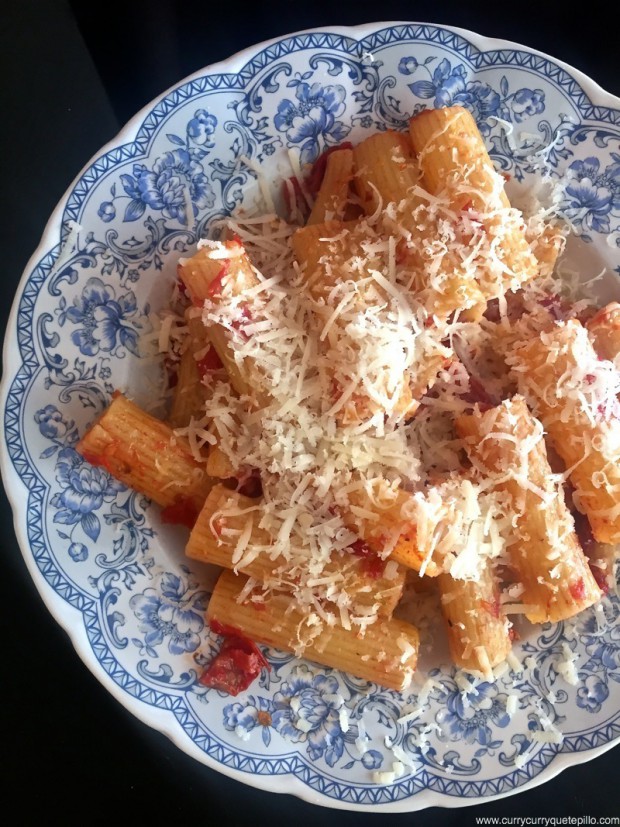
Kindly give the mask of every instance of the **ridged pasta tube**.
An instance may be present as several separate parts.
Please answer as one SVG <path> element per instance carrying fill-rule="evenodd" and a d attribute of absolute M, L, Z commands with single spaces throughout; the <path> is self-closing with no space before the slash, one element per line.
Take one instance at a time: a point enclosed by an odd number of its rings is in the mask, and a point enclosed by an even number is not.
<path fill-rule="evenodd" d="M 269 557 L 274 543 L 268 531 L 259 527 L 260 515 L 260 502 L 216 484 L 210 493 L 192 531 L 186 547 L 187 557 L 238 571 L 268 585 L 277 586 L 279 581 L 278 569 L 281 564 L 288 580 L 295 575 L 291 571 L 291 563 Z M 347 590 L 353 605 L 369 606 L 378 604 L 377 615 L 390 618 L 403 592 L 405 570 L 393 565 L 388 569 L 390 576 L 369 568 L 367 559 L 351 552 L 333 553 L 320 577 L 338 577 L 339 589 Z"/>
<path fill-rule="evenodd" d="M 522 588 L 517 601 L 519 610 L 532 622 L 555 622 L 571 617 L 597 602 L 601 596 L 575 532 L 574 521 L 565 502 L 563 487 L 549 466 L 542 425 L 531 415 L 523 398 L 516 396 L 495 408 L 458 417 L 456 424 L 459 434 L 465 439 L 466 449 L 476 469 L 495 483 L 495 488 L 505 493 L 509 499 L 509 510 L 514 514 L 515 540 L 507 549 L 509 562 Z"/>
<path fill-rule="evenodd" d="M 588 517 L 594 536 L 600 543 L 620 543 L 620 409 L 617 394 L 620 389 L 620 374 L 611 362 L 599 359 L 584 327 L 576 320 L 555 323 L 551 329 L 528 342 L 519 345 L 507 360 L 518 378 L 519 387 L 542 422 L 553 446 L 564 462 L 575 490 L 577 505 Z"/>
<path fill-rule="evenodd" d="M 290 598 L 284 594 L 275 595 L 259 606 L 248 600 L 239 600 L 247 579 L 224 570 L 217 582 L 208 606 L 207 618 L 237 629 L 254 641 L 297 654 L 328 667 L 343 670 L 357 677 L 399 691 L 409 688 L 416 666 L 419 647 L 419 637 L 416 627 L 395 618 L 368 626 L 363 637 L 338 625 L 325 628 L 320 635 L 305 645 L 306 618 L 292 606 Z"/>
<path fill-rule="evenodd" d="M 178 510 L 178 522 L 191 523 L 200 511 L 213 484 L 206 472 L 205 463 L 196 459 L 186 438 L 176 436 L 171 426 L 152 416 L 118 392 L 108 407 L 77 444 L 76 449 L 91 464 L 103 467 L 124 484 L 144 494 L 162 507 Z"/>

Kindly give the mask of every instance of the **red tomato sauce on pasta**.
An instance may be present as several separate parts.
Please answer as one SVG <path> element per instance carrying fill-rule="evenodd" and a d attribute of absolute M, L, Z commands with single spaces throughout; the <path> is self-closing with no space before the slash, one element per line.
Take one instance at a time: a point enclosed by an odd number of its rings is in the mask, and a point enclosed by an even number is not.
<path fill-rule="evenodd" d="M 221 623 L 213 618 L 210 622 L 210 627 L 215 633 L 224 636 L 224 641 L 219 652 L 199 678 L 201 684 L 210 688 L 214 688 L 234 696 L 248 688 L 253 681 L 257 678 L 263 668 L 270 670 L 270 666 L 254 642 L 245 637 L 238 629 Z"/>

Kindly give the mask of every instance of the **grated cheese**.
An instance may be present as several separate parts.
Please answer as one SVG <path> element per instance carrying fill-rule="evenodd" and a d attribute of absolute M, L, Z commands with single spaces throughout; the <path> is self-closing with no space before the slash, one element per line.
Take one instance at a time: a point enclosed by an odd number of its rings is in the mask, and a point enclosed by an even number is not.
<path fill-rule="evenodd" d="M 405 490 L 410 496 L 399 517 L 412 529 L 423 560 L 420 576 L 433 564 L 457 580 L 477 580 L 484 566 L 504 563 L 515 536 L 514 515 L 495 486 L 503 479 L 514 479 L 548 508 L 565 475 L 553 475 L 553 489 L 534 486 L 528 477 L 527 454 L 545 436 L 541 425 L 531 440 L 519 440 L 498 420 L 483 440 L 518 444 L 520 463 L 495 475 L 475 466 L 463 474 L 463 443 L 454 432 L 454 416 L 471 409 L 472 377 L 483 375 L 485 388 L 500 400 L 513 395 L 517 381 L 532 400 L 541 390 L 516 361 L 498 371 L 493 352 L 498 337 L 512 345 L 535 334 L 552 344 L 548 313 L 537 310 L 541 289 L 529 285 L 522 291 L 523 321 L 515 322 L 512 292 L 522 287 L 520 274 L 506 268 L 500 249 L 512 231 L 526 227 L 532 238 L 540 237 L 545 221 L 556 213 L 556 201 L 527 220 L 514 208 L 455 211 L 446 198 L 430 195 L 417 186 L 412 193 L 424 203 L 411 214 L 411 201 L 384 205 L 377 193 L 375 214 L 321 239 L 321 265 L 331 280 L 322 294 L 313 293 L 293 255 L 292 238 L 296 228 L 278 219 L 268 181 L 255 161 L 242 155 L 239 160 L 255 173 L 268 215 L 240 213 L 221 223 L 224 233 L 233 233 L 238 243 L 202 239 L 199 244 L 215 262 L 249 254 L 258 282 L 238 296 L 226 288 L 197 311 L 206 325 L 228 330 L 232 358 L 248 386 L 248 396 L 238 395 L 228 382 L 214 381 L 203 415 L 175 433 L 186 437 L 197 460 L 206 445 L 217 445 L 235 468 L 253 468 L 259 473 L 264 494 L 234 531 L 225 526 L 235 507 L 226 503 L 213 519 L 222 521 L 221 535 L 234 545 L 232 563 L 238 570 L 261 554 L 274 563 L 273 574 L 264 584 L 250 578 L 240 598 L 260 603 L 272 593 L 287 592 L 304 618 L 297 631 L 297 653 L 335 624 L 360 635 L 378 619 L 379 604 L 355 587 L 355 559 L 349 554 L 363 524 L 383 526 L 379 505 Z M 584 359 L 581 339 L 573 349 L 579 370 L 567 371 L 558 384 L 559 394 L 590 423 L 617 415 L 618 369 Z M 450 314 L 435 312 L 451 290 L 445 263 L 456 262 L 466 281 L 479 287 L 486 300 L 497 299 L 499 322 L 469 322 L 462 313 L 476 304 L 467 298 Z M 525 668 L 513 653 L 493 670 L 485 647 L 468 645 L 480 668 L 474 675 L 458 670 L 454 678 L 465 708 L 489 702 L 478 695 L 477 682 L 521 674 Z M 168 313 L 153 335 L 159 352 L 179 356 L 187 330 L 183 313 Z M 372 774 L 377 783 L 392 783 L 418 764 L 400 747 L 389 743 L 394 759 L 391 770 Z M 422 717 L 437 681 L 429 678 L 396 721 L 404 726 Z M 399 523 L 383 535 L 384 581 L 397 580 L 400 566 L 388 556 L 402 535 Z M 500 595 L 505 614 L 527 614 L 534 608 L 520 602 L 523 584 L 512 584 Z M 413 647 L 404 636 L 395 641 L 404 687 L 410 684 Z M 574 655 L 565 643 L 555 669 L 571 684 L 579 680 Z M 532 742 L 561 743 L 562 734 L 541 717 L 541 730 L 531 734 Z M 438 724 L 424 726 L 411 742 L 424 757 Z M 290 164 L 309 207 L 313 207 L 296 151 L 289 152 Z M 297 699 L 290 700 L 295 727 L 304 734 L 313 730 Z M 332 697 L 343 734 L 353 728 L 342 697 Z M 362 756 L 370 739 L 360 719 L 354 744 Z M 260 547 L 250 542 L 255 526 L 269 534 L 270 544 Z M 567 526 L 560 527 L 551 552 L 559 560 Z M 508 694 L 505 709 L 510 717 L 519 710 L 519 695 Z M 343 263 L 341 253 L 354 231 L 359 242 Z M 532 745 L 514 761 L 520 767 L 531 755 Z M 343 556 L 342 568 L 328 566 L 335 553 Z M 558 580 L 562 570 L 559 561 L 550 576 Z M 610 452 L 620 445 L 605 437 Z M 536 668 L 536 659 L 529 657 L 525 667 Z M 603 473 L 595 484 L 608 485 Z"/>
<path fill-rule="evenodd" d="M 578 673 L 576 665 L 577 656 L 570 648 L 566 642 L 562 642 L 562 658 L 557 661 L 555 665 L 556 669 L 566 682 L 573 686 L 578 685 L 579 681 Z"/>

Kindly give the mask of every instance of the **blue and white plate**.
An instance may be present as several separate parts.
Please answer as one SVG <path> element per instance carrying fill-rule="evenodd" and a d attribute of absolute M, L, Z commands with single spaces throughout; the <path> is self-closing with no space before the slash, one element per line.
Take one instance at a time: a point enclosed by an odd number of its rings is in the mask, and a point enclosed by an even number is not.
<path fill-rule="evenodd" d="M 422 714 L 398 721 L 417 701 L 269 650 L 272 671 L 236 699 L 199 687 L 196 676 L 216 645 L 203 620 L 210 584 L 201 566 L 183 558 L 184 531 L 161 525 L 156 508 L 77 455 L 75 441 L 119 387 L 146 406 L 152 398 L 152 363 L 142 348 L 153 314 L 166 303 L 177 258 L 192 248 L 214 220 L 260 194 L 255 167 L 272 181 L 290 174 L 289 151 L 310 163 L 327 147 L 347 140 L 358 141 L 378 129 L 403 128 L 411 115 L 426 106 L 461 104 L 473 110 L 496 163 L 521 190 L 533 184 L 542 162 L 556 175 L 569 175 L 563 206 L 580 236 L 571 247 L 585 279 L 607 270 L 606 291 L 618 293 L 620 222 L 620 101 L 568 66 L 526 48 L 443 27 L 397 23 L 300 33 L 249 49 L 186 80 L 143 110 L 80 174 L 55 211 L 22 279 L 5 343 L 3 474 L 14 508 L 18 537 L 30 571 L 53 616 L 68 631 L 81 658 L 124 706 L 198 760 L 245 783 L 335 807 L 403 811 L 435 805 L 459 806 L 513 793 L 543 781 L 610 748 L 620 738 L 620 626 L 617 599 L 608 599 L 573 625 L 530 628 L 514 650 L 527 668 L 468 690 L 439 656 L 429 655 L 421 670 L 435 681 Z M 390 772 L 397 753 L 405 772 L 391 784 L 377 784 L 373 772 Z M 573 661 L 580 677 L 577 686 L 565 681 L 566 661 Z M 506 711 L 515 693 L 518 707 L 511 719 Z"/>

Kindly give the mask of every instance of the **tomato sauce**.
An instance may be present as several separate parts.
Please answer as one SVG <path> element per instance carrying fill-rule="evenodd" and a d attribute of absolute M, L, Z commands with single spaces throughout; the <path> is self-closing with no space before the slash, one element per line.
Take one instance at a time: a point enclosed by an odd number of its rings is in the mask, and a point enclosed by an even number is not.
<path fill-rule="evenodd" d="M 197 365 L 199 373 L 202 379 L 209 374 L 217 371 L 223 368 L 223 364 L 215 348 L 211 345 L 203 358 L 197 361 Z"/>
<path fill-rule="evenodd" d="M 240 312 L 240 318 L 232 321 L 231 326 L 245 341 L 249 340 L 249 336 L 244 329 L 245 325 L 253 320 L 251 312 L 247 303 L 239 304 Z"/>
<path fill-rule="evenodd" d="M 358 539 L 348 547 L 351 552 L 362 559 L 361 567 L 364 573 L 372 579 L 378 579 L 383 576 L 385 568 L 386 562 L 362 540 Z"/>
<path fill-rule="evenodd" d="M 177 268 L 177 287 L 179 292 L 184 298 L 188 299 L 190 298 L 189 293 L 185 284 L 182 277 L 182 267 L 179 265 Z"/>
<path fill-rule="evenodd" d="M 461 398 L 466 402 L 477 405 L 482 412 L 489 410 L 499 404 L 498 400 L 488 393 L 482 383 L 475 377 L 469 374 L 469 390 L 465 393 L 461 394 Z"/>
<path fill-rule="evenodd" d="M 578 578 L 580 579 L 569 585 L 569 591 L 574 600 L 582 600 L 585 596 L 586 593 L 583 578 Z"/>
<path fill-rule="evenodd" d="M 255 643 L 243 635 L 241 631 L 233 627 L 222 624 L 213 618 L 210 622 L 210 627 L 215 633 L 224 637 L 224 641 L 219 652 L 199 678 L 199 683 L 210 688 L 214 688 L 234 696 L 247 689 L 258 676 L 263 668 L 270 670 L 270 666 Z"/>
<path fill-rule="evenodd" d="M 163 523 L 184 525 L 191 529 L 193 528 L 197 518 L 198 512 L 194 504 L 190 499 L 178 496 L 172 504 L 161 508 L 161 518 Z"/>
<path fill-rule="evenodd" d="M 607 576 L 604 570 L 597 566 L 590 564 L 590 569 L 594 579 L 601 591 L 602 591 L 603 595 L 607 595 L 609 592 L 609 584 Z"/>
<path fill-rule="evenodd" d="M 115 456 L 115 451 L 118 447 L 119 443 L 113 440 L 101 453 L 97 453 L 87 450 L 80 451 L 83 457 L 88 463 L 94 466 L 103 468 L 114 477 L 128 474 L 132 471 L 132 467 L 125 461 Z"/>
<path fill-rule="evenodd" d="M 500 617 L 500 599 L 499 594 L 495 594 L 491 601 L 482 600 L 481 603 L 484 609 L 493 617 L 497 619 Z"/>

